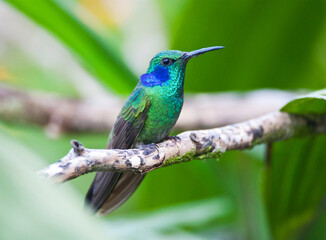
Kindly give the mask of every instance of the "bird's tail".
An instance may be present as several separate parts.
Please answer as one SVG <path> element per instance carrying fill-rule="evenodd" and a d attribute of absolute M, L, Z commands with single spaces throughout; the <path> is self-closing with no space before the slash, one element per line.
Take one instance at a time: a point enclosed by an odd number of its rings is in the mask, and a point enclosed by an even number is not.
<path fill-rule="evenodd" d="M 134 192 L 145 177 L 145 174 L 138 174 L 130 172 L 121 173 L 113 172 L 98 172 L 86 196 L 85 202 L 89 205 L 94 212 L 98 212 L 99 215 L 105 215 L 113 211 L 123 204 Z"/>

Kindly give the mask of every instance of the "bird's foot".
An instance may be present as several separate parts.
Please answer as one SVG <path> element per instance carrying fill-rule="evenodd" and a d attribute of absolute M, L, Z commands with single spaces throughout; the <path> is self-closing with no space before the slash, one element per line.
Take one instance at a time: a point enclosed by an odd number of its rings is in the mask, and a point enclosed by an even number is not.
<path fill-rule="evenodd" d="M 176 142 L 180 142 L 181 140 L 181 138 L 177 136 L 168 136 L 163 140 L 172 140 Z"/>
<path fill-rule="evenodd" d="M 136 146 L 137 148 L 142 149 L 146 149 L 150 150 L 146 152 L 148 154 L 154 151 L 155 151 L 159 152 L 158 145 L 154 143 L 146 144 L 146 145 L 141 143 L 137 143 Z"/>
<path fill-rule="evenodd" d="M 159 151 L 158 149 L 158 145 L 154 143 L 151 143 L 146 146 L 154 150 Z"/>

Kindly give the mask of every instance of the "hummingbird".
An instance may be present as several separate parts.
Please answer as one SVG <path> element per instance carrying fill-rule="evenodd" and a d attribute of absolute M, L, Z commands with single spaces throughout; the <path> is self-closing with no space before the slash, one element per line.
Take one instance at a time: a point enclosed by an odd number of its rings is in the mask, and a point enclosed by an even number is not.
<path fill-rule="evenodd" d="M 184 82 L 186 65 L 190 59 L 210 51 L 218 50 L 224 48 L 223 46 L 214 46 L 196 50 L 189 52 L 184 52 L 176 50 L 167 50 L 159 53 L 153 57 L 145 74 L 141 75 L 139 81 L 120 112 L 108 138 L 107 149 L 128 149 L 140 144 L 154 144 L 160 142 L 166 138 L 175 124 L 180 114 L 183 105 L 184 97 Z M 129 172 L 102 171 L 97 173 L 86 195 L 85 202 L 93 212 L 99 215 L 105 215 L 112 212 L 119 207 L 133 194 L 144 178 L 145 174 Z"/>

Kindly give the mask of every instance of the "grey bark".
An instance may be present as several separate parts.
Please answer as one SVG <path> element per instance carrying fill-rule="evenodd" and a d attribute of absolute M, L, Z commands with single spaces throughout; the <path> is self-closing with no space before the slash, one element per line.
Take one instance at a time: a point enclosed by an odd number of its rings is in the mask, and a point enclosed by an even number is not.
<path fill-rule="evenodd" d="M 326 116 L 318 117 L 306 117 L 279 112 L 275 112 L 264 116 L 240 123 L 219 128 L 204 130 L 184 132 L 178 135 L 156 145 L 151 145 L 143 146 L 139 149 L 129 149 L 125 150 L 113 149 L 87 149 L 77 141 L 72 141 L 73 147 L 67 155 L 58 162 L 53 164 L 39 172 L 41 176 L 51 179 L 57 182 L 62 182 L 72 179 L 89 172 L 100 171 L 133 171 L 144 173 L 151 171 L 157 168 L 188 161 L 195 159 L 203 159 L 211 157 L 216 158 L 220 157 L 224 152 L 237 149 L 249 149 L 258 144 L 277 141 L 299 136 L 305 136 L 311 134 L 317 134 L 326 133 Z"/>

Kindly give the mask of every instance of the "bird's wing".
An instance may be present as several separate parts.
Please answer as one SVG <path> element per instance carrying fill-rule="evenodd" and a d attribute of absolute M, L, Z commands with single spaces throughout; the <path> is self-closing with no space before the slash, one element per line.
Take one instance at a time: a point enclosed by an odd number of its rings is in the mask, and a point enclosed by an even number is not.
<path fill-rule="evenodd" d="M 147 115 L 148 110 L 150 106 L 150 102 L 148 97 L 142 88 L 137 89 L 139 90 L 133 92 L 126 103 L 118 117 L 112 131 L 111 131 L 108 143 L 107 148 L 116 149 L 126 149 L 131 148 L 134 144 L 144 125 Z"/>
<path fill-rule="evenodd" d="M 127 149 L 133 146 L 144 125 L 147 115 L 148 110 L 150 106 L 150 102 L 143 89 L 141 88 L 136 88 L 131 95 L 120 113 L 114 126 L 110 134 L 107 149 Z M 120 190 L 124 184 L 118 184 L 119 181 L 127 178 L 122 176 L 127 174 L 129 179 L 129 184 L 125 185 L 131 189 L 121 196 L 122 200 L 126 200 L 137 187 L 143 178 L 143 176 L 134 174 L 126 173 L 126 174 L 115 172 L 98 172 L 95 177 L 93 182 L 86 196 L 85 200 L 96 213 L 104 204 L 105 209 L 101 208 L 101 212 L 108 212 L 112 206 L 106 202 L 112 192 L 118 185 Z M 121 203 L 118 198 L 114 200 Z M 108 209 L 106 206 L 111 206 Z"/>

